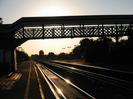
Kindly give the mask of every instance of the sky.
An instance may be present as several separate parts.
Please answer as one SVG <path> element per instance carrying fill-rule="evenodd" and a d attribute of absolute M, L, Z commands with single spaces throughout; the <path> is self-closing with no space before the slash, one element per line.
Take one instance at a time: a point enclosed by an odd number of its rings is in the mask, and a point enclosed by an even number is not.
<path fill-rule="evenodd" d="M 47 16 L 59 16 L 86 15 L 116 15 L 129 14 L 133 14 L 133 0 L 0 0 L 0 16 L 3 20 L 3 24 L 11 24 L 16 21 L 20 18 L 22 17 L 26 17 Z M 34 54 L 38 54 L 39 50 L 43 50 L 44 52 L 44 54 L 48 54 L 50 52 L 54 52 L 55 54 L 59 54 L 60 52 L 64 52 L 68 53 L 76 46 L 74 45 L 78 45 L 81 38 L 75 38 L 73 39 L 54 39 L 34 40 L 30 40 L 22 44 L 21 46 L 29 55 Z"/>

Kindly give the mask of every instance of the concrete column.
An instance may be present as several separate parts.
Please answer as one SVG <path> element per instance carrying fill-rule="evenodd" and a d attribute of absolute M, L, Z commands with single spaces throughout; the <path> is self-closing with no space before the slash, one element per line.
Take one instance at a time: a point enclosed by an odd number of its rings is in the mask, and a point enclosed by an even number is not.
<path fill-rule="evenodd" d="M 7 51 L 7 56 L 6 54 L 7 60 L 6 61 L 10 63 L 11 72 L 12 70 L 13 72 L 17 70 L 17 65 L 16 54 L 16 50 L 15 49 L 11 49 Z"/>
<path fill-rule="evenodd" d="M 12 54 L 13 61 L 12 59 L 13 65 L 13 70 L 16 71 L 17 69 L 17 61 L 16 54 L 16 50 L 14 49 L 12 53 L 13 55 Z"/>
<path fill-rule="evenodd" d="M 0 66 L 1 64 L 0 68 L 1 70 L 7 72 L 5 71 L 9 72 L 7 71 L 12 72 L 13 72 L 17 70 L 17 66 L 16 55 L 16 51 L 13 49 L 0 49 Z"/>

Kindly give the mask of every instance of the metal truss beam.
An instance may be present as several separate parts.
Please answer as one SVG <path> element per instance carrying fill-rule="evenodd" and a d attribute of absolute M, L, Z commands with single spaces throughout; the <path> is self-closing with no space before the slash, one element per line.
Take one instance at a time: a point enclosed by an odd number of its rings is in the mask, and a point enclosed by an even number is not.
<path fill-rule="evenodd" d="M 31 39 L 39 39 L 58 38 L 65 38 L 84 37 L 114 37 L 118 38 L 120 36 L 133 36 L 133 15 L 92 15 L 88 16 L 68 16 L 48 17 L 25 17 L 21 18 L 12 24 L 1 24 L 0 27 L 0 39 L 2 39 L 2 41 L 11 41 L 14 43 L 10 45 L 12 45 L 16 47 L 25 41 Z"/>
<path fill-rule="evenodd" d="M 17 39 L 27 39 L 25 40 L 32 39 L 38 39 L 55 38 L 65 38 L 82 37 L 100 37 L 105 36 L 109 37 L 124 36 L 128 36 L 133 34 L 132 31 L 133 33 L 133 24 L 106 24 L 90 25 L 86 25 L 82 24 L 78 25 L 66 25 L 62 24 L 64 25 L 56 25 L 44 26 L 44 25 L 40 27 L 25 27 L 25 26 L 21 28 L 17 31 L 15 33 L 14 38 Z"/>

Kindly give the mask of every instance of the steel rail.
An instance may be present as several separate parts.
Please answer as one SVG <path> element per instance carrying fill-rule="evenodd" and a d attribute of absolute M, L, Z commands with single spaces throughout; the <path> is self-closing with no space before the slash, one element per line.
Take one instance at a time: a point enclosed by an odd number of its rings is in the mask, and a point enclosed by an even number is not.
<path fill-rule="evenodd" d="M 122 88 L 128 89 L 129 90 L 133 90 L 133 83 L 128 81 L 113 77 L 108 76 L 101 74 L 96 73 L 83 70 L 73 67 L 69 67 L 64 65 L 62 66 L 56 66 L 61 64 L 57 64 L 53 66 L 56 67 L 63 69 L 67 69 L 68 71 L 75 72 L 76 73 L 84 76 L 87 77 L 94 79 L 103 80 L 101 81 L 107 82 L 113 85 L 118 86 Z"/>
<path fill-rule="evenodd" d="M 92 97 L 90 98 L 95 99 L 94 97 L 83 90 L 74 84 L 72 82 L 68 81 L 62 77 L 62 76 L 50 69 L 46 67 L 44 68 L 46 68 L 56 75 L 63 80 L 68 83 L 75 88 L 85 94 L 89 97 Z"/>
<path fill-rule="evenodd" d="M 113 69 L 102 67 L 89 65 L 83 64 L 76 64 L 74 63 L 75 64 L 71 63 L 64 62 L 58 61 L 50 61 L 50 62 L 64 65 L 68 65 L 71 66 L 69 65 L 73 66 L 77 66 L 81 67 L 81 65 L 84 67 L 89 68 L 99 69 L 104 70 L 115 72 L 122 73 L 129 74 L 133 75 L 133 72 L 120 70 Z"/>
<path fill-rule="evenodd" d="M 38 65 L 39 70 L 44 74 L 42 75 L 46 75 L 44 76 L 48 78 L 47 79 L 51 82 L 52 82 L 53 85 L 58 92 L 58 89 L 60 88 L 56 87 L 58 85 L 54 84 L 54 82 L 47 76 L 48 75 L 44 73 L 46 72 L 42 70 L 45 69 L 49 71 L 53 74 L 58 77 L 66 83 L 76 90 L 83 95 L 86 95 L 84 96 L 88 98 L 86 99 L 96 99 L 96 98 L 84 91 L 80 88 L 74 84 L 64 78 L 60 75 L 56 73 L 50 69 L 45 66 L 45 67 L 44 69 L 44 65 L 40 67 Z M 62 93 L 61 92 L 62 96 L 64 96 L 63 99 L 67 99 L 68 98 L 64 98 L 64 97 L 68 97 L 66 96 Z"/>
<path fill-rule="evenodd" d="M 45 66 L 46 69 L 48 70 L 61 79 L 74 88 L 78 91 L 85 95 L 90 99 L 96 99 L 96 98 L 86 92 L 71 82 L 67 80 L 57 73 L 50 69 Z M 43 65 L 42 68 L 44 68 Z"/>
<path fill-rule="evenodd" d="M 46 97 L 45 97 L 43 89 L 41 83 L 37 70 L 37 67 L 34 66 L 34 68 L 36 75 L 39 88 L 41 99 L 46 99 Z"/>
<path fill-rule="evenodd" d="M 67 99 L 61 94 L 62 96 L 62 98 L 61 98 L 57 92 L 54 90 L 57 90 L 57 86 L 56 88 L 55 84 L 53 84 L 53 83 L 46 75 L 39 66 L 36 66 L 40 72 L 47 83 L 54 95 L 56 99 Z"/>
<path fill-rule="evenodd" d="M 94 66 L 85 65 L 79 64 L 73 64 L 61 62 L 53 62 L 52 60 L 52 63 L 59 64 L 63 66 L 64 67 L 72 69 L 77 69 L 86 71 L 93 72 L 99 74 L 105 75 L 110 77 L 110 76 L 124 81 L 127 82 L 132 82 L 132 79 L 130 78 L 133 78 L 133 72 L 129 72 L 120 70 L 111 69 L 102 67 Z M 124 77 L 121 77 L 121 75 L 124 75 Z M 126 78 L 127 77 L 129 78 Z"/>

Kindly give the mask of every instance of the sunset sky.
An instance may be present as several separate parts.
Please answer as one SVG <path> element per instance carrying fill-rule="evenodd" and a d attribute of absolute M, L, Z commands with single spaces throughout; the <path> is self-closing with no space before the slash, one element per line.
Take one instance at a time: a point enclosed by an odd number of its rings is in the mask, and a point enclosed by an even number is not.
<path fill-rule="evenodd" d="M 79 15 L 107 15 L 129 14 L 133 14 L 133 0 L 0 0 L 0 17 L 3 18 L 3 24 L 9 24 L 14 22 L 20 18 L 23 17 L 48 16 L 60 16 Z M 52 39 L 46 40 L 48 39 L 40 40 L 30 40 L 21 45 L 25 51 L 26 52 L 30 55 L 33 54 L 38 54 L 39 50 L 44 50 L 45 55 L 46 54 L 50 52 L 53 52 L 57 54 L 61 52 L 65 52 L 67 53 L 71 51 L 76 44 L 77 46 L 81 38 L 76 38 L 74 39 Z"/>

